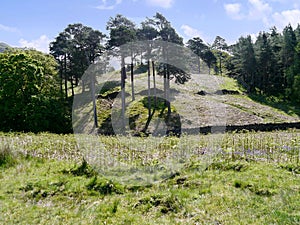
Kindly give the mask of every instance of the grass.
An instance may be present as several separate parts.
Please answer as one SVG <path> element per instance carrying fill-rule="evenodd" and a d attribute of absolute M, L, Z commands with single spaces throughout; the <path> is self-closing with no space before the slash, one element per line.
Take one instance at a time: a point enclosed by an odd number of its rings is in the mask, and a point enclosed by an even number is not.
<path fill-rule="evenodd" d="M 245 92 L 245 89 L 241 86 L 242 85 L 238 83 L 238 81 L 229 77 L 225 76 L 226 77 L 222 77 L 223 81 L 223 82 L 220 86 L 221 89 L 224 89 L 236 91 Z"/>
<path fill-rule="evenodd" d="M 279 97 L 274 96 L 270 96 L 258 95 L 253 94 L 248 96 L 255 101 L 265 105 L 267 105 L 282 111 L 292 116 L 300 116 L 300 108 L 298 103 L 297 105 L 297 103 L 285 100 Z"/>
<path fill-rule="evenodd" d="M 57 135 L 46 133 L 37 134 L 0 133 L 0 182 L 0 224 L 300 224 L 300 161 L 300 136 L 299 129 L 279 132 L 251 132 L 229 133 L 222 135 L 203 135 L 175 137 L 136 137 L 114 136 L 109 137 L 101 136 L 95 138 L 105 146 L 108 151 L 119 154 L 114 156 L 121 161 L 124 157 L 138 168 L 148 165 L 163 166 L 167 157 L 175 153 L 182 154 L 179 158 L 184 161 L 177 162 L 181 167 L 171 173 L 166 173 L 154 182 L 139 185 L 121 181 L 123 179 L 106 176 L 89 163 L 74 135 Z M 218 146 L 216 154 L 208 153 Z"/>

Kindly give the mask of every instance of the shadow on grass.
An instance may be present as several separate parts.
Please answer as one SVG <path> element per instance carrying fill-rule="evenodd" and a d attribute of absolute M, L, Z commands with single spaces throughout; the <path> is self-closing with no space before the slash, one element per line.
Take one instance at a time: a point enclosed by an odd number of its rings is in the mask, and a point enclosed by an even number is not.
<path fill-rule="evenodd" d="M 253 94 L 249 94 L 248 96 L 254 101 L 258 102 L 258 103 L 266 105 L 283 111 L 289 115 L 293 116 L 298 115 L 296 116 L 300 117 L 300 104 L 298 103 L 282 99 L 283 98 L 272 96 L 268 96 Z"/>

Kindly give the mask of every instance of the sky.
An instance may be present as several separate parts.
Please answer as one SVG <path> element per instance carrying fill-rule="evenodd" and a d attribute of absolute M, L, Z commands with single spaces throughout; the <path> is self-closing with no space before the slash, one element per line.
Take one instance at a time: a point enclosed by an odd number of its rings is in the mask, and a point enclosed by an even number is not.
<path fill-rule="evenodd" d="M 242 36 L 250 35 L 254 37 L 261 31 L 269 31 L 271 27 L 276 26 L 280 32 L 289 22 L 295 29 L 300 20 L 300 0 L 28 0 L 24 1 L 20 0 L 7 0 L 1 2 L 0 13 L 0 41 L 8 44 L 14 47 L 26 47 L 33 48 L 45 52 L 49 52 L 49 43 L 55 39 L 69 24 L 78 23 L 88 26 L 107 34 L 106 28 L 106 24 L 109 18 L 121 14 L 132 20 L 138 25 L 147 17 L 152 17 L 158 12 L 162 14 L 168 19 L 179 34 L 183 37 L 185 42 L 194 37 L 199 37 L 207 43 L 212 44 L 216 36 L 218 35 L 225 39 L 228 44 L 233 44 Z"/>

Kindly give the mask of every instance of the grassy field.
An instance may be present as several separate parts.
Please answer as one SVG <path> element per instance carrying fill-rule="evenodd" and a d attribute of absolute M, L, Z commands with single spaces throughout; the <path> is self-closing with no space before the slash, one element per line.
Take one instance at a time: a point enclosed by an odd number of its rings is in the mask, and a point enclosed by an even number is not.
<path fill-rule="evenodd" d="M 177 152 L 183 153 L 178 159 L 179 169 L 163 173 L 152 182 L 139 184 L 127 182 L 121 179 L 104 176 L 98 169 L 97 165 L 89 162 L 75 135 L 59 135 L 43 133 L 37 135 L 18 133 L 0 133 L 0 224 L 300 224 L 300 130 L 294 130 L 268 133 L 245 132 L 220 135 L 203 135 L 175 137 L 109 137 L 101 136 L 92 138 L 103 144 L 107 150 L 117 154 L 116 159 L 122 161 L 128 161 L 137 168 L 149 167 L 162 169 L 165 165 L 165 159 Z"/>

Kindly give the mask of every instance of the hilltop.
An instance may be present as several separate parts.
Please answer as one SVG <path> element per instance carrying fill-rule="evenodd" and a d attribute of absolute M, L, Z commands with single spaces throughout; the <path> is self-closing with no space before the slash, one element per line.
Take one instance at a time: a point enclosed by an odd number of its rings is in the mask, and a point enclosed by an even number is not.
<path fill-rule="evenodd" d="M 4 51 L 9 48 L 11 47 L 5 43 L 1 42 L 0 43 L 0 53 Z"/>

